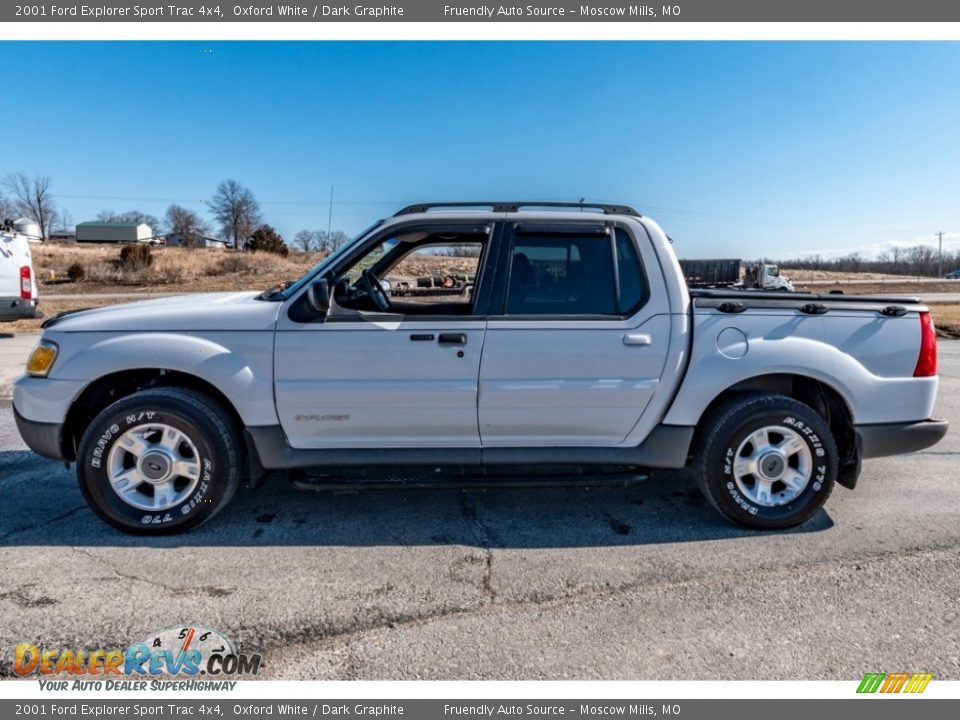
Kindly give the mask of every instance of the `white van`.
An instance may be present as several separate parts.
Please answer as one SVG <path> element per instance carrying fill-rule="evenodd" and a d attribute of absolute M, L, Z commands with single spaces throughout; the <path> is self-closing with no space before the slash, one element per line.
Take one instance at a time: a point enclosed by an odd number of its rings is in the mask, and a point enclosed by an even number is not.
<path fill-rule="evenodd" d="M 38 300 L 34 271 L 32 265 L 30 245 L 28 237 L 14 230 L 9 223 L 4 223 L 0 228 L 0 322 L 36 317 Z"/>

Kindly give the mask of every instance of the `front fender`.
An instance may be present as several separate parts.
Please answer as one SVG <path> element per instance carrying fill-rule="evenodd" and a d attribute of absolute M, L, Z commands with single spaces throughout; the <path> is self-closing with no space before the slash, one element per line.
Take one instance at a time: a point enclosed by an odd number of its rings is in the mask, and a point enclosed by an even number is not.
<path fill-rule="evenodd" d="M 56 380 L 90 383 L 104 376 L 125 371 L 145 369 L 161 369 L 181 372 L 198 377 L 218 389 L 231 403 L 245 425 L 271 425 L 279 423 L 273 399 L 273 335 L 272 331 L 207 332 L 202 336 L 179 333 L 148 332 L 140 333 L 49 333 L 45 336 L 59 344 L 60 352 L 49 378 Z"/>

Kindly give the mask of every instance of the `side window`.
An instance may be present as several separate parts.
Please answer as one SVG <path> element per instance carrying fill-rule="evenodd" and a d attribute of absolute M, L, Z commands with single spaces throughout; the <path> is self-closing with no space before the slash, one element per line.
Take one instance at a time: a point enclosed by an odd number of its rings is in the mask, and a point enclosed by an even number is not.
<path fill-rule="evenodd" d="M 348 266 L 338 269 L 333 288 L 334 308 L 331 313 L 382 312 L 403 315 L 470 315 L 473 311 L 475 298 L 474 291 L 489 236 L 478 232 L 462 233 L 454 232 L 433 233 L 416 230 L 391 237 L 371 247 Z M 371 289 L 372 283 L 380 287 L 375 290 Z"/>
<path fill-rule="evenodd" d="M 484 245 L 479 242 L 451 242 L 422 245 L 401 257 L 399 261 L 381 276 L 389 283 L 391 296 L 407 302 L 424 304 L 449 303 L 464 305 L 464 311 L 472 305 L 474 288 L 479 270 L 479 265 Z"/>
<path fill-rule="evenodd" d="M 618 314 L 627 315 L 634 313 L 647 299 L 648 286 L 642 265 L 633 241 L 624 230 L 616 229 L 616 257 L 619 288 L 618 299 Z"/>
<path fill-rule="evenodd" d="M 535 235 L 518 235 L 514 243 L 509 272 L 505 311 L 506 315 L 603 315 L 618 316 L 634 312 L 646 298 L 646 283 L 639 257 L 631 239 L 623 230 L 617 229 L 613 236 Z"/>

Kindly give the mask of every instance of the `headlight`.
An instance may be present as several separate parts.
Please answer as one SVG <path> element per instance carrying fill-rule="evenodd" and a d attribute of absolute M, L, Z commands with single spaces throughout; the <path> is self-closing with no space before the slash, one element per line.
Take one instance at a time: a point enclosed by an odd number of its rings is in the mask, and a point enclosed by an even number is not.
<path fill-rule="evenodd" d="M 26 370 L 28 374 L 32 376 L 45 377 L 49 372 L 58 354 L 58 348 L 56 344 L 47 340 L 42 340 L 32 352 L 28 360 Z"/>

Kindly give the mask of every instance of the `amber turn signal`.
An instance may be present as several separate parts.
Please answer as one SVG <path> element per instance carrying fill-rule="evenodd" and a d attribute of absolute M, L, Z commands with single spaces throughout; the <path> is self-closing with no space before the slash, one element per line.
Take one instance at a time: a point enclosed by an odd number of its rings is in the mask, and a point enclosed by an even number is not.
<path fill-rule="evenodd" d="M 41 341 L 38 345 L 32 352 L 28 360 L 26 370 L 29 375 L 43 377 L 47 375 L 53 364 L 58 354 L 58 348 L 54 343 L 47 341 Z"/>

